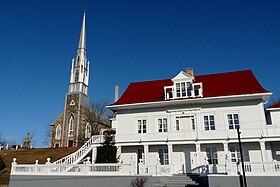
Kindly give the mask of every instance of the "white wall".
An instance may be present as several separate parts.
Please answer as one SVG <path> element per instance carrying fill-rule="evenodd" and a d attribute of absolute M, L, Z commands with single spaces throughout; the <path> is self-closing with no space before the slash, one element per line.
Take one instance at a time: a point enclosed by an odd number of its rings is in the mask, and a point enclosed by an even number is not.
<path fill-rule="evenodd" d="M 160 136 L 166 136 L 166 134 L 175 133 L 187 133 L 187 131 L 190 133 L 199 131 L 207 133 L 201 136 L 206 136 L 210 139 L 218 137 L 214 134 L 220 134 L 225 135 L 224 131 L 233 132 L 234 137 L 236 133 L 235 130 L 228 130 L 227 113 L 239 113 L 240 127 L 242 129 L 247 129 L 248 133 L 252 132 L 252 137 L 255 133 L 250 130 L 257 129 L 261 129 L 266 126 L 265 119 L 264 111 L 262 109 L 264 103 L 254 102 L 241 103 L 226 103 L 213 105 L 205 105 L 200 107 L 202 108 L 198 111 L 188 111 L 183 113 L 181 112 L 176 112 L 176 110 L 190 110 L 201 106 L 185 107 L 180 106 L 176 108 L 168 108 L 140 110 L 135 111 L 131 110 L 121 113 L 117 113 L 116 120 L 116 128 L 117 136 L 116 140 L 118 141 L 118 135 L 128 135 L 126 136 L 122 136 L 122 140 L 130 141 L 140 135 L 137 131 L 138 129 L 137 124 L 137 120 L 142 119 L 146 119 L 147 123 L 147 133 L 141 135 L 142 142 L 150 134 L 154 140 Z M 182 116 L 186 115 L 195 115 L 196 119 L 196 126 L 197 130 L 193 131 L 190 127 L 185 129 L 180 127 L 181 131 L 176 131 L 176 116 Z M 216 130 L 210 132 L 204 130 L 204 115 L 215 115 L 215 126 Z M 158 132 L 158 118 L 167 118 L 168 122 L 168 133 Z M 175 112 L 168 113 L 167 110 L 172 110 Z M 246 134 L 245 132 L 243 136 Z"/>

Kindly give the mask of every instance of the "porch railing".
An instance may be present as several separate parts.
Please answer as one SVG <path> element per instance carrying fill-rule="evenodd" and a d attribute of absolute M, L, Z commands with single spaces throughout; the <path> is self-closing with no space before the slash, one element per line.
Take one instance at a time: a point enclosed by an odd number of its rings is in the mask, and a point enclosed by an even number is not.
<path fill-rule="evenodd" d="M 242 171 L 240 163 L 228 163 L 226 164 L 212 164 L 202 165 L 192 169 L 193 174 L 194 173 L 198 173 L 202 175 L 221 174 L 234 175 L 238 175 L 242 174 Z M 254 175 L 258 176 L 259 175 L 273 175 L 280 176 L 280 162 L 246 162 L 244 163 L 246 175 Z"/>

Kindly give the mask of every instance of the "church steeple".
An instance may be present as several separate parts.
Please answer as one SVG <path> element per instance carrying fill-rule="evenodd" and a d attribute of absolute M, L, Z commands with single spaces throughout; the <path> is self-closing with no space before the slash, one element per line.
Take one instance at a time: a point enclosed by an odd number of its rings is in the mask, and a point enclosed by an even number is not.
<path fill-rule="evenodd" d="M 86 13 L 84 12 L 83 18 L 82 25 L 81 29 L 79 42 L 78 49 L 82 49 L 86 50 L 86 30 L 85 19 Z"/>
<path fill-rule="evenodd" d="M 89 71 L 89 61 L 87 61 L 86 52 L 86 13 L 84 12 L 83 16 L 81 29 L 76 59 L 72 58 L 72 66 L 71 71 L 70 82 L 69 86 L 68 93 L 76 93 L 81 92 L 85 94 L 86 96 L 88 93 Z"/>

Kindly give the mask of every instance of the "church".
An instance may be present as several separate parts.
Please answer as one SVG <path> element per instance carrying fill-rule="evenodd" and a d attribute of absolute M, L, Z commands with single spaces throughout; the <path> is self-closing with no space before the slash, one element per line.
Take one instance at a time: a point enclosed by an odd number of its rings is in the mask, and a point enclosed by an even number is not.
<path fill-rule="evenodd" d="M 63 147 L 75 147 L 83 145 L 91 136 L 95 134 L 99 134 L 101 129 L 107 129 L 109 126 L 107 121 L 106 116 L 102 116 L 99 120 L 88 119 L 93 116 L 87 113 L 93 112 L 91 107 L 88 94 L 89 80 L 89 66 L 90 64 L 86 56 L 86 15 L 84 11 L 79 41 L 76 58 L 72 60 L 72 64 L 70 76 L 70 80 L 66 96 L 64 110 L 51 124 L 51 136 L 50 145 L 52 148 Z"/>

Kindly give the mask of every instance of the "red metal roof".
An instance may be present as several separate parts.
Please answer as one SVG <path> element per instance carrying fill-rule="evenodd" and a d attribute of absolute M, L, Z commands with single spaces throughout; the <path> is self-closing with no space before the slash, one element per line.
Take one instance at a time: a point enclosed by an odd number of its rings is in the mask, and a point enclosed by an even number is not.
<path fill-rule="evenodd" d="M 267 108 L 271 109 L 272 108 L 280 108 L 280 101 L 278 101 L 278 102 L 267 107 Z"/>
<path fill-rule="evenodd" d="M 212 97 L 222 96 L 239 95 L 246 94 L 265 93 L 269 92 L 263 88 L 258 81 L 251 70 L 244 70 L 242 71 L 230 72 L 224 73 L 212 74 L 196 76 L 194 82 L 202 82 L 203 92 L 203 97 Z M 164 101 L 164 86 L 172 86 L 173 84 L 172 79 L 164 79 L 166 80 L 161 80 L 141 82 L 137 82 L 131 83 L 123 94 L 118 101 L 112 105 L 118 105 L 138 103 L 153 102 Z"/>

